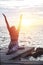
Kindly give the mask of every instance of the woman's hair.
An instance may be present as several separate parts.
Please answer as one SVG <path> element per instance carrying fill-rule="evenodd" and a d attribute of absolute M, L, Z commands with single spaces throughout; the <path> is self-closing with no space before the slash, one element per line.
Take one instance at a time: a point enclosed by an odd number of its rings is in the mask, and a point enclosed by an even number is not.
<path fill-rule="evenodd" d="M 15 30 L 17 29 L 15 28 L 17 27 L 13 26 L 11 27 L 10 28 L 10 29 Z"/>

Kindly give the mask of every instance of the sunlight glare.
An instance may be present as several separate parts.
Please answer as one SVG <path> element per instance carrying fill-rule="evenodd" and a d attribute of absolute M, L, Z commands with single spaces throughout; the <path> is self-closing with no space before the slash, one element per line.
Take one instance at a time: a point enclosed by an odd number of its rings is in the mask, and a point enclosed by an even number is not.
<path fill-rule="evenodd" d="M 32 25 L 32 20 L 28 19 L 23 19 L 22 22 L 22 26 L 27 27 L 31 25 Z"/>

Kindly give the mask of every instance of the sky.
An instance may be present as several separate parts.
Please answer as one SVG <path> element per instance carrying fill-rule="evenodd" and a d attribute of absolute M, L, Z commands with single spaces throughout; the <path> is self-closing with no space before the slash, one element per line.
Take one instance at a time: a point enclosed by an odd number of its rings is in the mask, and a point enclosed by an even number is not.
<path fill-rule="evenodd" d="M 11 27 L 13 25 L 18 26 L 20 18 L 20 15 L 23 14 L 23 17 L 22 22 L 24 22 L 24 21 L 29 23 L 25 23 L 25 26 L 28 24 L 31 25 L 29 24 L 34 24 L 38 25 L 43 24 L 43 0 L 0 0 L 0 26 L 5 26 L 4 16 L 3 18 L 2 13 L 4 13 L 5 14 L 10 25 Z M 23 24 L 24 26 L 24 23 L 22 23 Z"/>

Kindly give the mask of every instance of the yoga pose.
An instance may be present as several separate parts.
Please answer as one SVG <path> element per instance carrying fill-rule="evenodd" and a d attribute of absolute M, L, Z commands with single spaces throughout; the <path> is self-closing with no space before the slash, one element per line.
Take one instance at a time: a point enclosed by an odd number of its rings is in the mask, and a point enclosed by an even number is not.
<path fill-rule="evenodd" d="M 19 46 L 18 45 L 18 40 L 20 28 L 21 25 L 22 15 L 20 17 L 20 23 L 19 21 L 18 29 L 15 28 L 15 26 L 10 27 L 9 25 L 6 17 L 5 14 L 1 14 L 4 16 L 7 27 L 7 29 L 8 29 L 11 40 L 11 41 L 8 48 L 9 49 L 8 52 L 9 53 L 13 51 L 16 51 L 17 50 Z"/>

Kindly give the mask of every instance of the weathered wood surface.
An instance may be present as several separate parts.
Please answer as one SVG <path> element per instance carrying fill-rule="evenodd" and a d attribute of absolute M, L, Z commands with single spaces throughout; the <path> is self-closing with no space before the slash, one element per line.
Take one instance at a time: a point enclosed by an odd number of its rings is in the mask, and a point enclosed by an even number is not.
<path fill-rule="evenodd" d="M 12 61 L 7 61 L 3 63 L 0 64 L 3 65 L 43 65 L 43 61 L 14 61 L 16 62 Z"/>
<path fill-rule="evenodd" d="M 26 56 L 31 54 L 34 49 L 34 48 L 29 47 L 31 48 L 27 47 L 24 47 L 26 48 L 20 50 L 20 48 L 15 54 L 14 52 L 14 56 L 10 59 L 18 59 L 16 58 L 20 59 L 22 57 L 26 57 Z"/>
<path fill-rule="evenodd" d="M 1 60 L 0 60 L 1 65 L 34 65 L 34 64 L 37 64 L 37 65 L 43 65 L 43 61 L 29 61 L 29 60 L 17 60 L 18 58 L 24 57 L 29 54 L 30 51 L 33 51 L 34 48 L 28 48 L 26 47 L 25 49 L 20 49 L 14 53 L 10 55 L 6 55 L 6 53 L 8 49 L 5 49 L 0 51 L 0 58 Z M 13 58 L 14 60 L 8 60 Z M 16 59 L 16 60 L 15 60 Z"/>
<path fill-rule="evenodd" d="M 27 55 L 32 51 L 33 51 L 34 48 L 25 47 L 27 48 L 17 50 L 15 53 L 8 55 L 6 55 L 7 49 L 2 50 L 0 51 L 1 61 L 5 61 L 11 59 L 16 59 L 21 57 L 25 57 Z"/>

